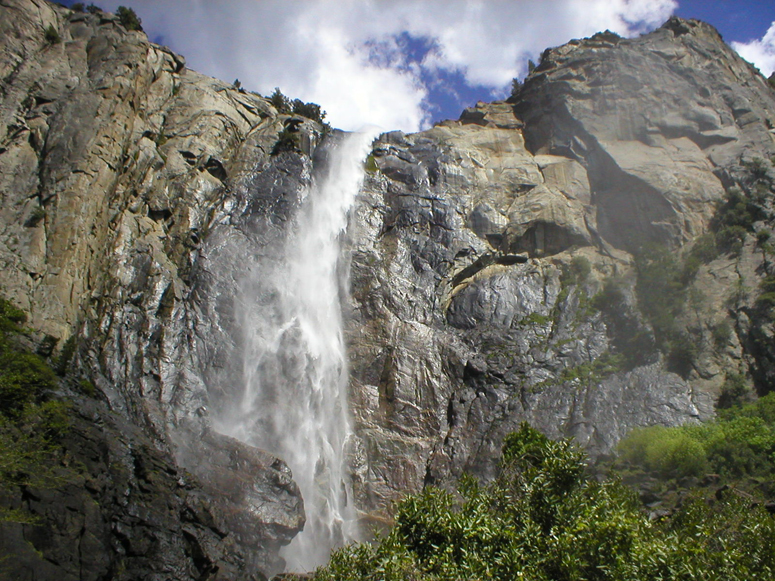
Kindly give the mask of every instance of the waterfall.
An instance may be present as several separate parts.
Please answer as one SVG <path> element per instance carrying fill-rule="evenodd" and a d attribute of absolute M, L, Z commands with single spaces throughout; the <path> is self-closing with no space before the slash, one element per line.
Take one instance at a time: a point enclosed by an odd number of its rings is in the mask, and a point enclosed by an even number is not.
<path fill-rule="evenodd" d="M 348 213 L 363 182 L 363 163 L 374 134 L 347 134 L 331 149 L 322 175 L 315 175 L 289 233 L 281 260 L 247 275 L 243 290 L 245 346 L 244 391 L 236 413 L 219 420 L 218 430 L 271 452 L 288 462 L 304 499 L 307 521 L 304 529 L 283 552 L 289 571 L 308 571 L 326 562 L 331 550 L 358 537 L 355 513 L 346 483 L 344 450 L 352 431 L 347 406 L 348 367 L 343 337 L 341 304 L 347 289 L 347 264 L 341 253 L 341 239 L 347 224 Z"/>

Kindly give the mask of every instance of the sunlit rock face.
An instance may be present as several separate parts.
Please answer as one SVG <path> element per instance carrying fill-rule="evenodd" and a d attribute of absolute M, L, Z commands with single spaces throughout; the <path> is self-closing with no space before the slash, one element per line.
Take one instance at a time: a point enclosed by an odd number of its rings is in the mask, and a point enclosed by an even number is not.
<path fill-rule="evenodd" d="M 492 474 L 503 436 L 525 419 L 552 437 L 573 436 L 594 455 L 607 454 L 632 426 L 706 420 L 727 373 L 741 373 L 761 387 L 775 376 L 771 323 L 755 314 L 758 285 L 769 269 L 768 255 L 749 234 L 736 256 L 724 254 L 699 268 L 689 290 L 693 300 L 678 322 L 698 346 L 697 356 L 679 375 L 659 351 L 634 291 L 634 257 L 658 243 L 679 253 L 710 227 L 716 202 L 747 175 L 742 161 L 772 157 L 775 101 L 764 80 L 725 45 L 711 27 L 691 21 L 673 20 L 652 34 L 628 41 L 607 33 L 549 50 L 517 95 L 506 102 L 479 103 L 454 120 L 413 135 L 389 132 L 375 140 L 336 265 L 347 355 L 333 367 L 349 371 L 350 436 L 345 435 L 346 468 L 337 489 L 348 492 L 337 501 L 366 515 L 384 513 L 393 500 L 428 483 L 444 484 L 467 471 L 485 479 Z M 95 551 L 77 553 L 75 527 L 52 528 L 51 545 L 41 545 L 47 575 L 65 578 L 79 570 L 131 579 L 163 574 L 181 579 L 257 579 L 283 569 L 279 551 L 303 528 L 307 506 L 284 459 L 254 446 L 272 447 L 258 432 L 246 437 L 232 421 L 234 410 L 259 410 L 258 420 L 271 419 L 271 391 L 243 405 L 249 371 L 257 368 L 254 322 L 276 309 L 283 284 L 267 284 L 270 273 L 282 272 L 304 223 L 298 219 L 340 136 L 310 120 L 281 114 L 266 99 L 188 70 L 181 57 L 122 27 L 112 15 L 75 13 L 40 0 L 10 0 L 0 6 L 0 291 L 30 314 L 30 326 L 61 341 L 78 338 L 77 362 L 97 388 L 99 398 L 81 407 L 71 453 L 89 458 L 89 472 L 102 486 L 72 494 L 70 503 Z M 269 366 L 288 382 L 310 352 L 281 351 Z M 271 155 L 285 127 L 297 133 L 299 149 Z M 618 292 L 605 304 L 591 299 L 613 280 Z M 39 506 L 50 515 L 66 505 L 55 495 Z M 52 24 L 62 42 L 47 42 L 42 32 Z M 610 363 L 625 350 L 635 351 L 626 365 Z M 99 515 L 87 513 L 93 499 L 105 508 Z M 43 562 L 35 551 L 25 553 L 25 563 Z M 717 332 L 723 322 L 730 330 L 722 345 Z M 766 215 L 754 230 L 773 227 Z M 303 271 L 288 281 L 303 287 Z M 16 528 L 4 538 L 22 542 Z"/>
<path fill-rule="evenodd" d="M 378 171 L 370 174 L 351 232 L 354 257 L 350 333 L 353 399 L 360 444 L 356 470 L 362 507 L 377 510 L 408 489 L 444 482 L 470 471 L 484 478 L 492 475 L 503 436 L 525 419 L 553 437 L 572 436 L 595 456 L 611 452 L 618 440 L 635 426 L 704 420 L 713 414 L 713 401 L 726 374 L 771 367 L 765 341 L 750 341 L 769 332 L 748 321 L 763 267 L 750 236 L 738 257 L 723 256 L 702 267 L 688 292 L 698 301 L 680 324 L 699 348 L 690 369 L 674 369 L 655 348 L 649 324 L 640 313 L 634 289 L 634 256 L 665 245 L 677 253 L 709 228 L 717 204 L 741 178 L 742 161 L 772 156 L 775 101 L 767 82 L 725 45 L 712 26 L 673 18 L 657 31 L 631 41 L 606 32 L 545 52 L 538 67 L 508 102 L 476 104 L 459 118 L 414 135 L 384 134 L 372 150 Z M 604 316 L 588 299 L 603 289 L 604 280 L 615 280 L 620 288 L 619 321 Z M 618 370 L 590 373 L 641 335 L 637 356 Z M 714 345 L 712 333 L 725 320 L 734 331 L 724 346 Z M 586 262 L 591 271 L 580 278 L 573 274 L 573 265 Z M 746 289 L 737 303 L 730 303 L 733 286 Z M 526 264 L 506 259 L 514 254 L 530 257 Z"/>

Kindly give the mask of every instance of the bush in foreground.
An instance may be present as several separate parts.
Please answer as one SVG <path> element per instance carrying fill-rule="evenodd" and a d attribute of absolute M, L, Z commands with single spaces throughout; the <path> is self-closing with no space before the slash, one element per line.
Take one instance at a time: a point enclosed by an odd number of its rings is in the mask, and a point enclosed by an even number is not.
<path fill-rule="evenodd" d="M 465 478 L 454 493 L 430 487 L 398 504 L 392 531 L 372 544 L 352 545 L 333 554 L 330 563 L 314 574 L 318 581 L 393 580 L 469 580 L 479 579 L 553 581 L 608 580 L 726 580 L 771 579 L 775 573 L 775 520 L 761 507 L 730 494 L 711 503 L 701 498 L 690 499 L 672 517 L 659 521 L 649 521 L 631 490 L 613 478 L 600 483 L 585 476 L 585 457 L 568 441 L 553 442 L 526 424 L 505 439 L 500 477 L 485 487 Z"/>

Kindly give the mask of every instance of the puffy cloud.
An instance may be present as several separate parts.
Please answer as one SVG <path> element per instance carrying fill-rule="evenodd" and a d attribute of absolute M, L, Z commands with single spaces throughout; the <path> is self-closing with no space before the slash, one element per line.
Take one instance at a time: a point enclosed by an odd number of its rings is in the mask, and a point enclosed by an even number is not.
<path fill-rule="evenodd" d="M 761 40 L 753 40 L 747 43 L 733 42 L 731 44 L 734 49 L 745 59 L 754 64 L 766 77 L 775 72 L 775 20 Z"/>
<path fill-rule="evenodd" d="M 215 2 L 211 0 L 136 0 L 133 4 L 148 34 L 185 55 L 191 68 L 230 81 L 238 77 L 245 87 L 268 95 L 277 85 L 289 96 L 322 104 L 332 125 L 353 130 L 367 124 L 412 131 L 428 124 L 430 105 L 427 101 L 429 83 L 438 82 L 440 72 L 455 72 L 470 85 L 483 87 L 482 98 L 505 94 L 513 77 L 525 75 L 528 58 L 536 59 L 543 49 L 607 29 L 629 37 L 662 23 L 676 7 L 676 0 L 425 0 L 232 0 Z M 101 1 L 104 8 L 115 10 L 121 0 Z M 421 46 L 423 54 L 409 54 Z"/>

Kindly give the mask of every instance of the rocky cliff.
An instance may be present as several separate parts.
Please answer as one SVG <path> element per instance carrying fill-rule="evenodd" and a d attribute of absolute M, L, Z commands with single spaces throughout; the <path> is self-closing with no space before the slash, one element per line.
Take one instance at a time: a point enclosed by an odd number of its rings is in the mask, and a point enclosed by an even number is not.
<path fill-rule="evenodd" d="M 710 25 L 673 18 L 657 31 L 633 40 L 606 32 L 547 51 L 522 87 L 506 102 L 476 105 L 455 120 L 414 135 L 387 133 L 374 146 L 375 171 L 370 175 L 352 227 L 353 264 L 351 336 L 353 394 L 361 444 L 356 464 L 362 506 L 378 508 L 404 491 L 471 472 L 491 475 L 503 436 L 525 419 L 553 437 L 574 437 L 595 456 L 607 453 L 633 426 L 701 421 L 713 415 L 715 401 L 728 379 L 753 376 L 759 392 L 769 391 L 771 316 L 751 320 L 772 255 L 766 241 L 771 213 L 775 96 L 765 79 L 734 53 Z M 684 270 L 665 285 L 650 285 L 649 276 L 676 269 L 679 262 Z M 734 249 L 705 232 L 731 229 L 738 243 Z M 738 223 L 729 218 L 729 206 L 757 206 Z M 661 302 L 672 321 L 667 326 L 653 313 Z M 666 253 L 678 257 L 675 264 L 658 262 Z"/>
<path fill-rule="evenodd" d="M 715 400 L 735 382 L 768 392 L 774 368 L 768 298 L 775 113 L 775 95 L 762 77 L 734 53 L 708 24 L 674 19 L 650 35 L 626 40 L 607 32 L 548 51 L 512 99 L 466 109 L 461 118 L 413 135 L 390 132 L 376 140 L 348 233 L 352 289 L 346 307 L 351 378 L 350 395 L 357 437 L 349 448 L 356 505 L 365 514 L 380 514 L 402 493 L 468 473 L 490 476 L 503 436 L 526 419 L 550 436 L 573 436 L 595 455 L 607 454 L 632 426 L 700 421 L 713 416 Z M 25 310 L 41 344 L 76 347 L 61 394 L 76 401 L 80 410 L 68 450 L 85 465 L 84 483 L 57 492 L 21 493 L 12 501 L 47 519 L 49 526 L 3 524 L 5 552 L 32 543 L 19 567 L 28 577 L 230 579 L 270 574 L 282 567 L 276 552 L 304 525 L 303 502 L 284 461 L 217 433 L 212 424 L 240 395 L 245 349 L 240 317 L 245 273 L 282 258 L 277 250 L 332 139 L 317 122 L 276 110 L 267 99 L 192 72 L 181 57 L 124 28 L 112 14 L 74 12 L 39 0 L 0 0 L 0 193 L 0 286 L 4 295 Z M 83 376 L 95 384 L 96 397 L 77 396 L 73 386 Z M 296 145 L 278 153 L 275 145 L 291 133 Z"/>

